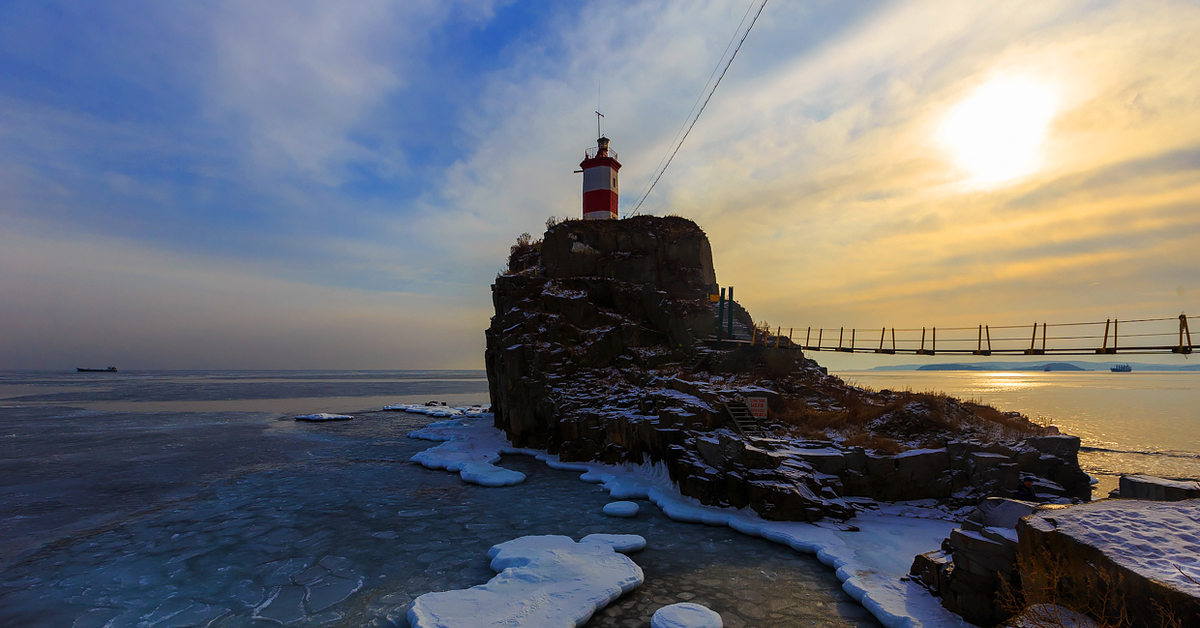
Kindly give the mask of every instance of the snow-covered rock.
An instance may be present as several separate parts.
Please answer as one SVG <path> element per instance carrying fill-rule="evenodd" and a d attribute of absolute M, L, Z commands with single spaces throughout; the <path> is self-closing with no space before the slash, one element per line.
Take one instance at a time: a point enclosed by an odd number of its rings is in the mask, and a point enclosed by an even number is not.
<path fill-rule="evenodd" d="M 1177 617 L 1200 617 L 1200 500 L 1157 502 L 1122 499 L 1110 499 L 1067 507 L 1043 507 L 1018 524 L 1023 592 L 1030 602 L 1053 602 L 1041 597 L 1044 592 L 1056 590 L 1063 579 L 1078 583 L 1091 583 L 1086 587 L 1074 587 L 1081 595 L 1092 596 L 1089 601 L 1102 607 L 1101 600 L 1116 595 L 1123 597 L 1130 617 L 1154 618 L 1159 607 L 1171 609 Z"/>
<path fill-rule="evenodd" d="M 1119 497 L 1145 500 L 1160 501 L 1179 501 L 1189 499 L 1200 498 L 1200 482 L 1188 480 L 1172 480 L 1146 475 L 1124 475 L 1119 479 Z"/>
<path fill-rule="evenodd" d="M 655 612 L 651 619 L 651 628 L 723 628 L 723 623 L 719 614 L 701 605 L 692 603 L 678 603 L 662 607 Z"/>
<path fill-rule="evenodd" d="M 462 590 L 428 593 L 416 598 L 408 614 L 409 624 L 415 628 L 479 628 L 520 626 L 524 628 L 572 628 L 583 625 L 595 612 L 643 583 L 644 576 L 640 567 L 621 552 L 644 548 L 644 539 L 630 535 L 590 535 L 577 543 L 568 536 L 527 536 L 493 546 L 488 552 L 492 569 L 499 574 L 485 584 Z"/>
<path fill-rule="evenodd" d="M 1049 604 L 1036 604 L 1028 607 L 1019 615 L 1008 621 L 1007 625 L 1013 628 L 1042 628 L 1049 627 L 1074 628 L 1099 628 L 1099 624 L 1087 616 L 1057 605 Z"/>

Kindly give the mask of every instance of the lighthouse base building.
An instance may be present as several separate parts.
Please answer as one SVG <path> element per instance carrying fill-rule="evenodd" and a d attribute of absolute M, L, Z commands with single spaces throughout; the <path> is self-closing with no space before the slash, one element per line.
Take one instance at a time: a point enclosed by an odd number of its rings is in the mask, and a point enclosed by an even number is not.
<path fill-rule="evenodd" d="M 582 198 L 583 218 L 587 220 L 610 220 L 618 218 L 618 174 L 621 164 L 617 161 L 615 152 L 610 150 L 609 144 L 610 140 L 606 137 L 599 137 L 596 148 L 588 150 L 585 158 L 580 164 L 583 173 Z"/>

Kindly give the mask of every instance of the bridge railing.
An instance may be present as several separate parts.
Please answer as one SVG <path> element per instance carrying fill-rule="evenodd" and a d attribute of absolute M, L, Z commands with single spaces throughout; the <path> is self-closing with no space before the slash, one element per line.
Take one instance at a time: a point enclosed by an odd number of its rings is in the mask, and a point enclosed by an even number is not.
<path fill-rule="evenodd" d="M 1187 315 L 1175 317 L 1060 323 L 1039 322 L 1026 325 L 991 326 L 984 324 L 973 327 L 869 328 L 787 328 L 777 327 L 772 334 L 770 329 L 755 328 L 751 343 L 813 351 L 832 351 L 854 353 L 933 355 L 946 354 L 986 356 L 997 355 L 1041 355 L 1190 354 L 1197 346 L 1192 342 Z"/>

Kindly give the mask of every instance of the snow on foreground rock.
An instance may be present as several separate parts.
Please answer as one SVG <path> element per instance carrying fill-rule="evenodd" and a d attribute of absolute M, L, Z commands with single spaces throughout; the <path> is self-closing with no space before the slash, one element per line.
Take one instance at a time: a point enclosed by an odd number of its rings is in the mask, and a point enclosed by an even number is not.
<path fill-rule="evenodd" d="M 677 603 L 660 608 L 653 615 L 651 619 L 651 628 L 723 628 L 723 622 L 719 614 L 701 605 L 692 603 Z"/>
<path fill-rule="evenodd" d="M 476 628 L 520 626 L 524 628 L 572 628 L 583 625 L 597 611 L 645 582 L 641 567 L 622 553 L 644 549 L 645 541 L 641 536 L 594 534 L 585 537 L 577 543 L 569 537 L 555 535 L 523 537 L 493 546 L 488 553 L 491 568 L 499 574 L 485 584 L 462 590 L 429 593 L 416 598 L 408 614 L 408 621 L 413 628 Z"/>
<path fill-rule="evenodd" d="M 430 453 L 454 443 L 477 458 L 496 462 L 502 454 L 530 454 L 554 469 L 580 471 L 580 480 L 600 484 L 615 499 L 648 499 L 673 520 L 728 527 L 745 534 L 788 546 L 795 550 L 816 555 L 821 562 L 835 569 L 844 590 L 889 628 L 945 627 L 962 628 L 962 618 L 945 609 L 926 589 L 908 579 L 908 572 L 915 555 L 935 550 L 958 523 L 943 519 L 939 511 L 910 504 L 883 505 L 877 514 L 860 514 L 852 520 L 860 531 L 848 531 L 801 522 L 765 521 L 753 511 L 701 505 L 697 500 L 681 495 L 663 465 L 607 465 L 599 463 L 560 462 L 559 457 L 540 450 L 513 448 L 492 424 L 491 414 L 479 419 L 459 419 L 437 422 L 408 436 L 447 442 L 412 458 L 429 468 L 451 468 L 434 464 L 452 456 L 453 451 Z"/>
<path fill-rule="evenodd" d="M 1200 500 L 1195 499 L 1177 502 L 1157 502 L 1126 499 L 1108 499 L 1069 507 L 1039 510 L 1025 520 L 1029 542 L 1056 537 L 1071 539 L 1071 545 L 1062 542 L 1056 543 L 1056 548 L 1077 546 L 1093 548 L 1115 563 L 1148 580 L 1162 584 L 1200 600 Z M 1074 560 L 1084 552 L 1075 555 L 1059 554 L 1054 557 L 1057 561 Z"/>

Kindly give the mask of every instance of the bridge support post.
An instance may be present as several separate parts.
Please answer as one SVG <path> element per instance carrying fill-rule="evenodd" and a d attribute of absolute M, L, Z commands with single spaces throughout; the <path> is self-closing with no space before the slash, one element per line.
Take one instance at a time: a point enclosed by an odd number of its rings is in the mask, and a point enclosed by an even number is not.
<path fill-rule="evenodd" d="M 976 355 L 991 356 L 990 333 L 990 328 L 987 332 L 988 336 L 987 340 L 988 342 L 988 350 L 983 350 L 983 341 L 986 326 L 980 324 L 978 333 L 977 348 L 974 354 Z"/>
<path fill-rule="evenodd" d="M 734 308 L 733 289 L 732 285 L 728 289 L 728 318 L 727 335 L 732 341 L 733 337 Z"/>
<path fill-rule="evenodd" d="M 1179 332 L 1179 346 L 1173 350 L 1173 352 L 1183 354 L 1188 354 L 1192 353 L 1192 343 L 1186 313 L 1179 316 L 1180 325 Z M 1186 345 L 1185 343 L 1186 336 Z"/>
<path fill-rule="evenodd" d="M 717 326 L 716 337 L 718 346 L 720 346 L 722 342 L 722 334 L 724 323 L 724 312 L 725 308 L 726 288 L 721 288 L 718 304 Z"/>

